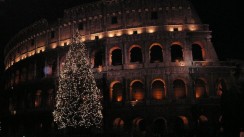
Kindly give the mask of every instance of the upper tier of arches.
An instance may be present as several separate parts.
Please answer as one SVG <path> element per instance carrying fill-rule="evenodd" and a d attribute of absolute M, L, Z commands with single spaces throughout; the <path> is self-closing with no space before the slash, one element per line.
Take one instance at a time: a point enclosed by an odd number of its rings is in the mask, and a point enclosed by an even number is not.
<path fill-rule="evenodd" d="M 179 32 L 183 31 L 190 32 L 188 31 L 209 32 L 208 25 L 205 25 L 200 22 L 199 18 L 188 1 L 184 0 L 172 2 L 157 0 L 153 0 L 154 2 L 150 0 L 126 0 L 124 1 L 120 0 L 115 2 L 110 2 L 100 1 L 79 6 L 65 10 L 64 17 L 53 24 L 49 24 L 47 20 L 43 19 L 34 23 L 21 31 L 9 42 L 4 51 L 5 61 L 5 68 L 7 69 L 15 63 L 19 61 L 37 54 L 60 47 L 68 45 L 72 42 L 72 38 L 74 35 L 75 30 L 79 30 L 81 37 L 82 35 L 81 41 L 85 42 L 108 38 L 121 37 L 127 35 L 133 35 L 148 34 L 160 32 Z"/>

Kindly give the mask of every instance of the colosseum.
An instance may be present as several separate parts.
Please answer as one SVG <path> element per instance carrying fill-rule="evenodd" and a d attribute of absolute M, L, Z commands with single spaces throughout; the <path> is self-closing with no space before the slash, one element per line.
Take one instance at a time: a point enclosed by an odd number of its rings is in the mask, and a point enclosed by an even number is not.
<path fill-rule="evenodd" d="M 65 57 L 76 31 L 78 30 L 81 36 L 81 41 L 85 43 L 89 60 L 97 82 L 97 86 L 101 89 L 104 97 L 103 101 L 104 111 L 104 124 L 102 134 L 109 137 L 166 137 L 189 137 L 196 136 L 207 137 L 214 136 L 220 132 L 221 113 L 220 106 L 220 99 L 223 89 L 228 87 L 231 83 L 231 74 L 232 67 L 219 61 L 211 40 L 211 32 L 208 25 L 202 23 L 192 4 L 187 0 L 99 0 L 95 2 L 76 6 L 65 10 L 62 18 L 51 24 L 47 20 L 42 19 L 23 29 L 10 40 L 4 51 L 5 75 L 5 90 L 8 102 L 8 109 L 1 123 L 5 135 L 11 137 L 52 137 L 57 136 L 57 127 L 53 121 L 52 114 L 55 104 L 55 96 L 59 74 L 64 64 Z"/>

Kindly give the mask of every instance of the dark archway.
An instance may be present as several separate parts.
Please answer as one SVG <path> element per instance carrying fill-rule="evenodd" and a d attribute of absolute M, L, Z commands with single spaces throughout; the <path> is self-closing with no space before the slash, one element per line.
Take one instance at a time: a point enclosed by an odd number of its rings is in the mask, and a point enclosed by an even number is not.
<path fill-rule="evenodd" d="M 203 57 L 202 50 L 201 46 L 197 44 L 193 44 L 192 47 L 192 53 L 193 61 L 203 61 Z"/>
<path fill-rule="evenodd" d="M 104 56 L 103 58 L 103 52 L 101 51 L 99 51 L 95 53 L 94 58 L 94 68 L 96 68 L 103 65 L 103 60 Z"/>
<path fill-rule="evenodd" d="M 152 129 L 153 135 L 153 137 L 165 137 L 166 136 L 167 126 L 166 120 L 163 118 L 160 118 L 156 119 L 153 123 Z"/>
<path fill-rule="evenodd" d="M 122 53 L 121 49 L 116 49 L 112 51 L 112 65 L 114 66 L 118 65 L 122 65 Z"/>
<path fill-rule="evenodd" d="M 183 59 L 183 54 L 182 47 L 181 46 L 177 44 L 173 44 L 171 47 L 171 61 L 173 62 L 182 61 Z"/>
<path fill-rule="evenodd" d="M 153 45 L 150 49 L 150 63 L 161 62 L 163 62 L 163 52 L 161 46 L 157 45 Z"/>
<path fill-rule="evenodd" d="M 130 62 L 133 62 L 131 63 L 136 62 L 141 63 L 142 61 L 142 52 L 140 47 L 133 47 L 130 51 Z"/>
<path fill-rule="evenodd" d="M 174 81 L 173 84 L 174 91 L 174 95 L 176 99 L 182 99 L 186 98 L 186 86 L 183 80 L 178 79 Z"/>

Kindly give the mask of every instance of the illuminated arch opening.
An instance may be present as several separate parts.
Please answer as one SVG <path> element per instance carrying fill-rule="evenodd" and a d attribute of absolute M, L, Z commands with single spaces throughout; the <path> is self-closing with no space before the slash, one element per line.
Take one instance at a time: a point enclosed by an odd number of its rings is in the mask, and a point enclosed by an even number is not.
<path fill-rule="evenodd" d="M 177 44 L 173 44 L 171 47 L 171 61 L 174 62 L 183 61 L 183 51 L 181 46 Z"/>
<path fill-rule="evenodd" d="M 183 116 L 179 116 L 174 119 L 174 124 L 173 129 L 176 135 L 179 136 L 183 136 L 187 135 L 187 131 L 189 127 L 189 122 L 187 118 L 188 117 Z"/>
<path fill-rule="evenodd" d="M 199 79 L 198 78 L 195 82 L 195 96 L 197 99 L 200 98 L 204 98 L 208 97 L 207 89 L 206 88 L 206 84 L 203 80 Z"/>
<path fill-rule="evenodd" d="M 163 62 L 163 49 L 161 45 L 159 44 L 153 44 L 150 48 L 150 62 L 152 63 L 159 62 Z"/>
<path fill-rule="evenodd" d="M 151 86 L 152 90 L 151 89 L 152 93 L 152 99 L 157 100 L 161 100 L 165 98 L 166 97 L 165 88 L 164 82 L 160 79 L 157 79 L 153 81 Z"/>
<path fill-rule="evenodd" d="M 216 89 L 217 91 L 216 92 L 217 96 L 222 96 L 223 92 L 227 90 L 227 88 L 225 80 L 221 79 L 220 78 L 217 82 Z"/>
<path fill-rule="evenodd" d="M 40 107 L 41 106 L 42 98 L 42 91 L 41 90 L 37 90 L 36 94 L 35 95 L 35 107 Z"/>
<path fill-rule="evenodd" d="M 173 84 L 174 95 L 176 99 L 182 99 L 186 98 L 186 86 L 183 80 L 178 79 L 174 81 Z"/>
<path fill-rule="evenodd" d="M 135 118 L 133 121 L 133 126 L 136 131 L 145 131 L 146 129 L 146 124 L 144 119 L 140 118 Z"/>
<path fill-rule="evenodd" d="M 111 91 L 110 92 L 111 96 L 110 94 L 111 100 L 111 101 L 116 102 L 121 102 L 123 99 L 122 92 L 123 94 L 123 88 L 122 84 L 118 81 L 114 81 L 116 82 L 111 83 L 110 89 Z"/>
<path fill-rule="evenodd" d="M 120 118 L 116 118 L 113 123 L 113 128 L 116 130 L 121 130 L 119 131 L 123 130 L 124 126 L 124 121 Z"/>
<path fill-rule="evenodd" d="M 145 95 L 144 90 L 144 86 L 141 81 L 137 80 L 135 80 L 131 82 L 130 86 L 131 100 L 134 101 L 139 101 L 144 100 L 144 93 Z"/>

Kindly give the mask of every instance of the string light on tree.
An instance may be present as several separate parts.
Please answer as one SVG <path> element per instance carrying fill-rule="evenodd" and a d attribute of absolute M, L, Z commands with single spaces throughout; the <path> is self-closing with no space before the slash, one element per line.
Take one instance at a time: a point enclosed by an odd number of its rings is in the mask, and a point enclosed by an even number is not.
<path fill-rule="evenodd" d="M 57 124 L 59 129 L 70 127 L 85 127 L 87 128 L 92 127 L 96 127 L 100 128 L 102 125 L 102 121 L 103 117 L 102 112 L 102 106 L 101 102 L 102 96 L 100 91 L 97 87 L 92 71 L 89 64 L 84 43 L 81 43 L 79 33 L 77 32 L 72 43 L 70 44 L 70 48 L 65 59 L 63 68 L 60 74 L 59 79 L 59 83 L 56 98 L 56 105 L 55 109 L 53 113 L 54 118 L 54 122 Z"/>

